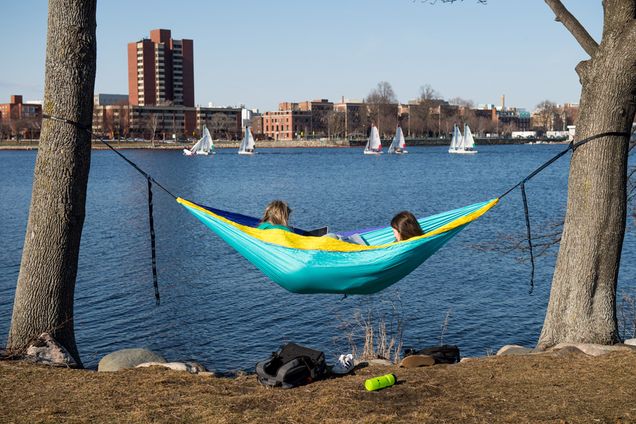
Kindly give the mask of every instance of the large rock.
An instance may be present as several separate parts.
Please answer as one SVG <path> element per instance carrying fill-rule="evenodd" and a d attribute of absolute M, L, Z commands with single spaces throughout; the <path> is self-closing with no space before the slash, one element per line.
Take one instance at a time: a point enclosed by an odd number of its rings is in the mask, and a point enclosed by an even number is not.
<path fill-rule="evenodd" d="M 42 333 L 35 342 L 28 346 L 26 353 L 27 359 L 40 363 L 55 366 L 63 366 L 75 368 L 78 364 L 66 349 L 61 345 L 51 336 L 47 333 Z"/>
<path fill-rule="evenodd" d="M 166 368 L 177 371 L 183 371 L 195 374 L 207 371 L 203 365 L 196 362 L 166 362 L 162 363 L 158 362 L 147 362 L 137 365 L 136 368 L 143 368 L 155 366 L 165 367 Z"/>
<path fill-rule="evenodd" d="M 148 362 L 164 363 L 168 362 L 163 357 L 147 349 L 141 348 L 133 348 L 129 349 L 125 349 L 113 352 L 103 357 L 98 364 L 98 371 L 116 371 L 128 368 L 135 368 L 137 365 Z"/>
<path fill-rule="evenodd" d="M 419 355 L 410 355 L 403 358 L 399 364 L 399 367 L 410 368 L 415 368 L 425 366 L 430 366 L 434 365 L 436 361 L 434 357 L 430 355 Z"/>
<path fill-rule="evenodd" d="M 534 349 L 524 347 L 517 345 L 506 345 L 500 348 L 496 354 L 498 356 L 526 355 L 534 353 Z"/>

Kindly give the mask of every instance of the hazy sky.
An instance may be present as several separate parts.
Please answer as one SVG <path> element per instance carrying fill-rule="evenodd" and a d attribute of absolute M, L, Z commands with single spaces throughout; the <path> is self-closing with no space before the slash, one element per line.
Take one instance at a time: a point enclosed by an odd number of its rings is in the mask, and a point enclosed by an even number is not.
<path fill-rule="evenodd" d="M 194 39 L 195 100 L 198 105 L 239 105 L 266 110 L 276 109 L 279 102 L 327 98 L 333 101 L 342 98 L 362 99 L 381 81 L 389 81 L 401 103 L 416 98 L 422 85 L 429 84 L 447 99 L 458 96 L 480 103 L 499 103 L 501 94 L 506 94 L 506 105 L 532 109 L 545 98 L 558 103 L 579 101 L 580 87 L 574 66 L 587 56 L 562 25 L 554 21 L 554 16 L 543 0 L 489 0 L 486 6 L 467 0 L 450 5 L 416 0 L 373 0 L 267 1 L 259 0 L 231 1 L 99 0 L 97 16 L 98 57 L 95 93 L 127 93 L 127 43 L 149 36 L 150 29 L 163 28 L 172 30 L 173 37 Z M 0 69 L 0 103 L 7 102 L 10 94 L 23 94 L 26 100 L 41 100 L 43 95 L 47 2 L 43 0 L 3 1 L 0 34 L 4 48 Z M 598 41 L 602 28 L 602 1 L 565 0 L 565 4 Z"/>

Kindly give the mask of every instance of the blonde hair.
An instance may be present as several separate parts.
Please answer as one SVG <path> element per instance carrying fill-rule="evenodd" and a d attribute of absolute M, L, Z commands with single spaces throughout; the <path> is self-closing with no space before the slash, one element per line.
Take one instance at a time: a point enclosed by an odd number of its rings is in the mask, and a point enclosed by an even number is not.
<path fill-rule="evenodd" d="M 275 225 L 281 225 L 288 226 L 289 217 L 292 211 L 289 207 L 286 202 L 279 200 L 275 200 L 270 202 L 265 209 L 263 217 L 261 222 L 268 222 Z"/>

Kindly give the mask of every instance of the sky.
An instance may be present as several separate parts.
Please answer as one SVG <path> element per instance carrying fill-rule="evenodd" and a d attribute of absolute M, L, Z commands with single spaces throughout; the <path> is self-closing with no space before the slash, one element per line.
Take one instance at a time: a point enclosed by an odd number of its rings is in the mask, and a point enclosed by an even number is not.
<path fill-rule="evenodd" d="M 578 103 L 581 86 L 574 68 L 578 62 L 588 58 L 569 32 L 559 23 L 543 0 L 491 0 L 485 5 L 469 0 L 446 4 L 420 0 L 355 0 L 287 1 L 237 0 L 231 1 L 99 0 L 97 14 L 97 69 L 95 93 L 127 94 L 127 43 L 149 37 L 149 30 L 159 28 L 171 29 L 173 38 L 194 40 L 195 101 L 198 105 L 245 106 L 263 111 L 276 110 L 279 102 L 326 98 L 333 101 L 364 98 L 381 80 L 391 83 L 400 103 L 419 97 L 420 87 L 428 84 L 446 99 L 460 97 L 474 102 L 499 104 L 502 93 L 506 95 L 506 105 L 532 110 L 543 100 Z M 11 94 L 22 94 L 25 100 L 42 100 L 43 92 L 48 4 L 43 0 L 5 1 L 2 7 L 3 23 L 0 27 L 4 48 L 0 71 L 0 103 L 7 103 Z M 598 42 L 602 29 L 602 1 L 565 0 L 564 3 Z"/>

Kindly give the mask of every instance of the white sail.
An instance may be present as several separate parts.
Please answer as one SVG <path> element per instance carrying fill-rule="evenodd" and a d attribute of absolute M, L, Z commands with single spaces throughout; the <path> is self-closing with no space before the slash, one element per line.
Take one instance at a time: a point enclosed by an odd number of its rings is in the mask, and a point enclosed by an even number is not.
<path fill-rule="evenodd" d="M 457 125 L 454 126 L 453 131 L 453 135 L 449 149 L 449 153 L 464 154 L 473 154 L 478 152 L 473 149 L 474 143 L 474 139 L 470 130 L 467 124 L 465 124 L 464 129 L 464 133 L 463 137 Z"/>
<path fill-rule="evenodd" d="M 241 154 L 253 154 L 255 147 L 255 142 L 251 132 L 249 126 L 245 128 L 245 135 L 240 145 L 238 153 Z"/>
<path fill-rule="evenodd" d="M 184 149 L 184 155 L 208 155 L 212 150 L 212 154 L 214 154 L 213 150 L 214 148 L 212 138 L 208 129 L 204 126 L 203 134 L 202 138 L 195 143 L 192 148 L 188 149 Z"/>
<path fill-rule="evenodd" d="M 463 143 L 463 138 L 458 126 L 454 124 L 453 131 L 451 142 L 449 149 L 449 152 L 452 153 L 460 149 Z"/>
<path fill-rule="evenodd" d="M 463 146 L 465 150 L 469 150 L 473 149 L 475 142 L 474 144 L 474 139 L 471 131 L 468 125 L 469 124 L 465 124 L 464 129 L 464 141 Z"/>
<path fill-rule="evenodd" d="M 406 147 L 405 140 L 402 129 L 398 126 L 396 130 L 396 133 L 388 150 L 388 153 L 407 153 L 405 149 Z"/>
<path fill-rule="evenodd" d="M 364 154 L 378 154 L 382 153 L 382 149 L 381 142 L 379 134 L 377 127 L 373 124 L 371 131 L 368 141 L 365 147 Z"/>

